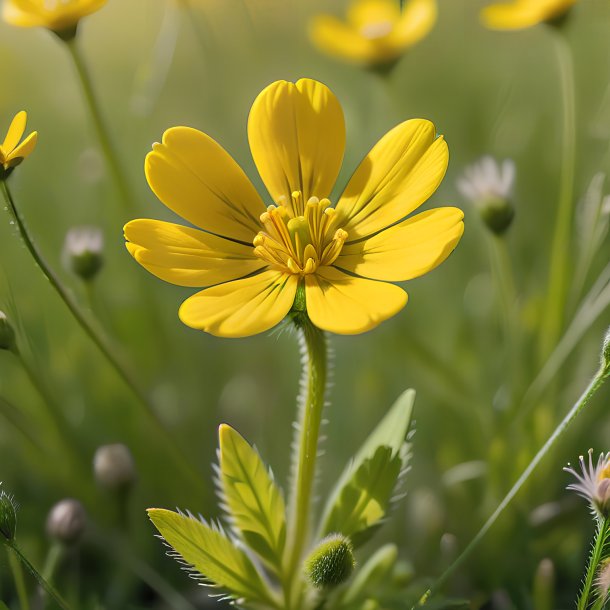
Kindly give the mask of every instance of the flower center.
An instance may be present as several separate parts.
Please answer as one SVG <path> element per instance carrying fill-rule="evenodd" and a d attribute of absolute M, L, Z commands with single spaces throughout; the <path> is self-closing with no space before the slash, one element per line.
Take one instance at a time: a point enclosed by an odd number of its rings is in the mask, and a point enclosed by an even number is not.
<path fill-rule="evenodd" d="M 255 255 L 271 264 L 289 273 L 301 276 L 314 273 L 318 267 L 332 264 L 338 256 L 348 236 L 347 231 L 336 227 L 337 217 L 328 199 L 320 200 L 316 197 L 311 197 L 304 206 L 300 203 L 301 192 L 293 192 L 293 209 L 302 211 L 302 215 L 292 215 L 289 209 L 283 205 L 270 205 L 260 218 L 263 228 L 253 240 Z"/>
<path fill-rule="evenodd" d="M 362 36 L 370 40 L 376 40 L 384 37 L 392 33 L 393 25 L 391 21 L 380 21 L 378 22 L 373 22 L 365 24 L 359 29 Z"/>

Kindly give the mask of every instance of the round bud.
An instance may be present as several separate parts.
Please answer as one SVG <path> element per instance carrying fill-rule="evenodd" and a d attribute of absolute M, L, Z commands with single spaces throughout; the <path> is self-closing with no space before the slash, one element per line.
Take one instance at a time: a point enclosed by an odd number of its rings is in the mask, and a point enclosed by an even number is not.
<path fill-rule="evenodd" d="M 6 542 L 10 542 L 14 540 L 16 531 L 17 515 L 17 510 L 18 506 L 13 497 L 7 494 L 3 491 L 0 491 L 0 535 Z"/>
<path fill-rule="evenodd" d="M 318 544 L 305 562 L 305 573 L 312 584 L 317 588 L 326 588 L 336 586 L 347 580 L 353 571 L 355 564 L 352 543 L 348 538 L 340 534 L 330 534 Z"/>
<path fill-rule="evenodd" d="M 50 538 L 55 540 L 66 546 L 70 546 L 76 544 L 80 539 L 85 531 L 87 519 L 86 512 L 82 504 L 78 500 L 72 499 L 64 499 L 53 506 L 48 515 L 46 525 L 46 530 Z"/>
<path fill-rule="evenodd" d="M 13 328 L 4 312 L 0 311 L 0 349 L 5 350 L 13 350 L 16 344 L 15 333 Z"/>
<path fill-rule="evenodd" d="M 479 202 L 478 205 L 481 217 L 484 222 L 491 231 L 497 235 L 503 234 L 510 226 L 514 218 L 515 213 L 513 205 L 509 199 L 499 198 L 486 198 Z"/>
<path fill-rule="evenodd" d="M 134 461 L 131 453 L 128 447 L 120 443 L 101 446 L 96 450 L 93 462 L 94 474 L 97 481 L 100 485 L 112 491 L 120 491 L 128 489 L 136 480 L 136 471 Z"/>
<path fill-rule="evenodd" d="M 103 266 L 103 237 L 101 232 L 97 227 L 77 227 L 70 229 L 66 235 L 63 254 L 64 262 L 67 268 L 82 279 L 86 281 L 92 280 L 97 274 Z"/>

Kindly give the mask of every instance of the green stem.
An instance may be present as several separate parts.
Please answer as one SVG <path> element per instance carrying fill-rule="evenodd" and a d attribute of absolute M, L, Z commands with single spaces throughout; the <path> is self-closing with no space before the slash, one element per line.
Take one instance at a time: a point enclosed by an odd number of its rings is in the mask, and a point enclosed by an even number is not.
<path fill-rule="evenodd" d="M 300 573 L 300 565 L 309 528 L 312 488 L 315 477 L 320 427 L 325 398 L 327 375 L 327 340 L 324 332 L 314 326 L 303 313 L 295 322 L 299 331 L 304 364 L 303 385 L 307 393 L 300 397 L 300 406 L 298 436 L 298 455 L 294 464 L 295 470 L 290 506 L 287 575 L 287 586 L 285 587 L 286 609 L 292 607 L 293 603 L 294 584 Z"/>
<path fill-rule="evenodd" d="M 43 589 L 56 604 L 63 610 L 71 610 L 67 604 L 56 590 L 40 573 L 29 561 L 23 554 L 15 542 L 16 541 L 7 541 L 6 544 L 13 552 L 19 560 L 28 571 L 36 580 Z"/>
<path fill-rule="evenodd" d="M 457 558 L 435 582 L 419 601 L 417 607 L 425 605 L 432 595 L 436 593 L 456 570 L 460 567 L 471 554 L 530 477 L 537 466 L 564 432 L 585 407 L 610 374 L 610 364 L 605 361 L 602 365 L 586 389 L 528 465 L 519 478 L 495 510 L 472 540 Z"/>
<path fill-rule="evenodd" d="M 199 474 L 184 456 L 158 417 L 146 393 L 140 386 L 131 373 L 121 361 L 103 332 L 97 325 L 80 307 L 73 295 L 68 291 L 59 278 L 47 263 L 33 241 L 17 209 L 6 180 L 0 180 L 1 189 L 4 195 L 8 210 L 16 225 L 22 239 L 28 251 L 42 272 L 80 326 L 135 397 L 150 421 L 164 441 L 167 449 L 173 458 L 176 464 L 190 480 L 195 489 L 201 489 L 201 482 Z"/>
<path fill-rule="evenodd" d="M 571 50 L 563 34 L 559 29 L 553 28 L 554 38 L 560 77 L 561 94 L 560 98 L 563 100 L 562 119 L 563 138 L 562 142 L 561 173 L 555 225 L 551 248 L 549 281 L 540 338 L 540 350 L 542 358 L 546 357 L 554 345 L 562 328 L 568 288 L 569 264 L 571 259 L 570 239 L 573 213 L 576 135 L 574 70 Z"/>
<path fill-rule="evenodd" d="M 54 542 L 49 548 L 42 572 L 42 577 L 48 581 L 53 580 L 56 569 L 59 562 L 62 557 L 65 548 L 58 542 Z M 43 594 L 41 601 L 41 607 L 46 610 L 47 602 L 47 597 Z"/>
<path fill-rule="evenodd" d="M 133 212 L 135 199 L 124 173 L 123 168 L 112 142 L 93 88 L 91 79 L 82 55 L 77 44 L 77 37 L 72 37 L 64 40 L 73 62 L 78 75 L 82 90 L 97 136 L 103 154 L 121 197 L 127 209 Z"/>
<path fill-rule="evenodd" d="M 608 537 L 610 525 L 608 518 L 604 517 L 599 520 L 593 549 L 588 563 L 585 580 L 584 584 L 577 601 L 577 610 L 588 610 L 590 603 L 590 596 L 593 585 L 598 569 L 599 565 L 603 558 L 604 547 Z"/>
<path fill-rule="evenodd" d="M 18 599 L 19 600 L 20 610 L 30 610 L 30 604 L 21 564 L 13 552 L 11 552 L 10 548 L 7 548 L 10 566 L 14 581 Z"/>
<path fill-rule="evenodd" d="M 193 10 L 191 5 L 190 0 L 178 0 L 178 2 L 185 14 L 187 19 L 189 22 L 202 52 L 205 56 L 209 53 L 208 42 L 206 35 L 200 25 L 200 20 Z"/>

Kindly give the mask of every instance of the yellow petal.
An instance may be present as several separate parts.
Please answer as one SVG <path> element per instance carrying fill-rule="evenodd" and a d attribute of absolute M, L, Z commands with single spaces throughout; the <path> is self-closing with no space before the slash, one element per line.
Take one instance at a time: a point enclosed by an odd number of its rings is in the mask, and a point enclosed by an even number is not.
<path fill-rule="evenodd" d="M 266 331 L 278 324 L 286 315 L 292 307 L 298 283 L 298 276 L 284 274 L 274 270 L 268 270 L 254 276 L 222 284 L 202 291 L 187 299 L 180 308 L 179 317 L 185 325 L 222 337 L 245 337 Z"/>
<path fill-rule="evenodd" d="M 6 161 L 9 162 L 16 160 L 22 160 L 28 157 L 34 149 L 36 145 L 38 136 L 37 132 L 33 132 L 28 135 L 26 139 L 9 153 L 6 157 Z"/>
<path fill-rule="evenodd" d="M 402 14 L 390 36 L 390 42 L 395 46 L 405 48 L 414 44 L 427 35 L 433 27 L 436 21 L 438 12 L 436 0 L 411 0 L 405 7 Z"/>
<path fill-rule="evenodd" d="M 10 125 L 6 136 L 2 144 L 2 148 L 5 152 L 6 155 L 10 155 L 13 150 L 19 143 L 25 131 L 27 119 L 27 113 L 24 111 L 20 111 L 14 117 Z"/>
<path fill-rule="evenodd" d="M 164 133 L 162 143 L 156 143 L 146 159 L 145 168 L 148 183 L 159 199 L 169 208 L 193 224 L 213 233 L 250 244 L 260 229 L 259 217 L 265 208 L 255 188 L 238 165 L 222 147 L 206 134 L 188 127 L 174 127 Z"/>
<path fill-rule="evenodd" d="M 350 5 L 347 14 L 347 20 L 355 28 L 359 30 L 373 24 L 377 24 L 387 22 L 391 24 L 397 22 L 401 15 L 399 6 L 399 2 L 392 0 L 358 0 Z"/>
<path fill-rule="evenodd" d="M 11 25 L 21 27 L 30 27 L 45 26 L 45 21 L 41 16 L 39 11 L 27 10 L 20 8 L 23 2 L 17 4 L 16 0 L 5 0 L 2 4 L 2 17 L 5 22 Z"/>
<path fill-rule="evenodd" d="M 510 3 L 495 4 L 485 7 L 481 13 L 481 19 L 486 26 L 492 29 L 507 30 L 522 29 L 530 27 L 547 20 L 553 19 L 560 16 L 574 4 L 576 0 L 539 0 L 535 2 L 528 0 L 517 0 Z"/>
<path fill-rule="evenodd" d="M 168 282 L 182 286 L 197 287 L 209 286 L 241 278 L 263 268 L 265 263 L 253 255 L 253 248 L 191 228 L 157 220 L 140 219 L 129 222 L 124 229 L 125 237 L 128 241 L 127 248 L 134 258 L 151 273 Z"/>
<path fill-rule="evenodd" d="M 26 0 L 5 0 L 3 10 L 3 18 L 10 24 L 23 27 L 43 26 L 56 31 L 64 30 L 76 25 L 81 18 L 98 10 L 106 4 L 107 0 L 73 0 L 66 2 L 58 1 L 53 4 Z"/>
<path fill-rule="evenodd" d="M 429 121 L 422 119 L 414 119 L 402 123 L 386 134 L 373 148 L 364 159 L 349 182 L 336 207 L 338 217 L 342 220 L 338 224 L 348 232 L 348 243 L 368 236 L 395 223 L 405 217 L 429 198 L 441 182 L 448 164 L 448 151 L 446 143 L 442 137 L 436 138 L 434 125 Z"/>
<path fill-rule="evenodd" d="M 313 324 L 322 329 L 339 334 L 357 334 L 370 330 L 402 309 L 407 301 L 407 294 L 400 288 L 392 284 L 353 277 L 333 267 L 321 267 L 313 274 L 305 276 L 306 298 L 307 312 Z"/>
<path fill-rule="evenodd" d="M 345 246 L 334 264 L 338 267 L 367 278 L 390 281 L 404 281 L 423 275 L 434 268 L 446 259 L 456 246 L 464 230 L 463 213 L 460 209 L 452 207 L 444 207 L 423 212 L 381 232 L 368 239 Z"/>
<path fill-rule="evenodd" d="M 283 199 L 289 204 L 292 192 L 301 190 L 302 196 L 301 201 L 307 201 L 312 195 L 321 198 L 328 197 L 339 173 L 345 147 L 345 128 L 343 114 L 340 104 L 331 91 L 323 84 L 310 79 L 301 79 L 296 84 L 284 81 L 275 82 L 263 90 L 255 100 L 248 119 L 248 137 L 253 158 L 260 174 L 273 200 L 277 203 Z"/>
<path fill-rule="evenodd" d="M 322 52 L 340 59 L 360 64 L 373 64 L 380 61 L 378 45 L 365 37 L 351 26 L 330 15 L 321 15 L 314 18 L 309 31 L 312 42 Z"/>

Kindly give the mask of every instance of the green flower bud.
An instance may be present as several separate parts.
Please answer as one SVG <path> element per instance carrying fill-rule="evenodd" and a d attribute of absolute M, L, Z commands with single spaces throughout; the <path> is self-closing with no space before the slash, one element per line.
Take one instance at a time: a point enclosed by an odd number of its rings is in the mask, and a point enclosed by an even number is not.
<path fill-rule="evenodd" d="M 602 355 L 601 353 L 603 367 L 607 370 L 610 370 L 610 328 L 608 328 L 604 337 L 602 348 Z"/>
<path fill-rule="evenodd" d="M 487 226 L 494 234 L 499 235 L 503 234 L 510 226 L 514 218 L 515 212 L 511 201 L 507 199 L 493 198 L 489 198 L 478 202 L 477 206 L 482 219 Z"/>
<path fill-rule="evenodd" d="M 13 328 L 4 312 L 0 311 L 0 349 L 5 350 L 14 350 L 16 344 L 15 333 Z"/>
<path fill-rule="evenodd" d="M 87 518 L 86 512 L 82 504 L 78 500 L 72 499 L 64 499 L 53 506 L 48 515 L 46 525 L 46 530 L 49 537 L 66 546 L 71 546 L 77 543 L 82 536 L 86 528 Z"/>
<path fill-rule="evenodd" d="M 93 461 L 94 473 L 96 480 L 102 487 L 112 491 L 126 491 L 135 481 L 137 476 L 134 461 L 131 453 L 128 447 L 120 443 L 101 446 L 97 449 Z"/>
<path fill-rule="evenodd" d="M 63 256 L 65 266 L 72 272 L 85 281 L 90 281 L 96 276 L 103 266 L 103 237 L 101 231 L 95 227 L 76 227 L 67 232 L 65 240 Z"/>
<path fill-rule="evenodd" d="M 7 494 L 4 491 L 0 491 L 0 535 L 4 540 L 6 542 L 11 542 L 15 539 L 18 506 L 13 497 Z"/>
<path fill-rule="evenodd" d="M 353 571 L 355 564 L 352 543 L 348 538 L 340 534 L 331 534 L 320 542 L 305 562 L 305 573 L 312 584 L 317 588 L 323 588 L 336 586 L 347 580 Z"/>

